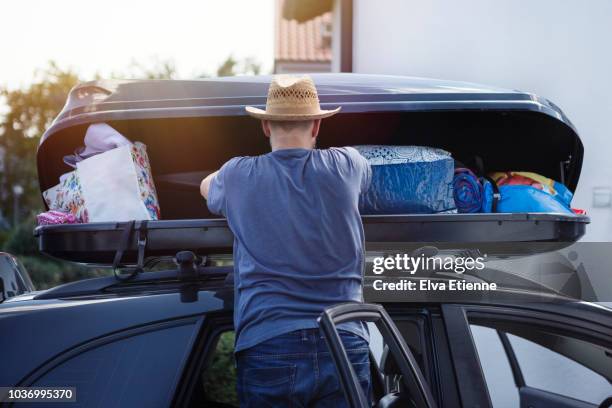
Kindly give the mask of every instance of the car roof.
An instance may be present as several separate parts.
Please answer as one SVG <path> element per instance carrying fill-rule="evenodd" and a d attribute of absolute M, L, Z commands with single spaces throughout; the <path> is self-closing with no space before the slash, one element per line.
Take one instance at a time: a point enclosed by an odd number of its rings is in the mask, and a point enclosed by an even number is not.
<path fill-rule="evenodd" d="M 0 383 L 17 384 L 34 367 L 69 348 L 108 334 L 165 321 L 170 321 L 182 318 L 223 314 L 230 315 L 233 309 L 233 287 L 227 286 L 199 290 L 195 297 L 185 299 L 182 285 L 175 285 L 173 289 L 152 286 L 141 286 L 134 290 L 60 298 L 36 299 L 37 296 L 22 296 L 0 304 L 0 320 L 2 329 L 10 327 L 10 341 L 4 341 L 0 351 L 3 363 L 12 370 L 0 370 Z M 559 301 L 543 302 L 541 294 L 524 292 L 517 296 L 513 302 L 498 302 L 490 298 L 471 303 L 458 302 L 482 306 L 510 307 L 517 309 L 554 313 L 610 327 L 611 310 L 597 304 L 575 301 Z M 401 310 L 414 306 L 422 309 L 423 303 L 401 303 Z M 433 302 L 425 305 L 431 307 L 437 307 L 441 304 Z M 392 308 L 400 303 L 390 302 L 388 306 Z M 41 338 L 48 339 L 40 343 Z"/>
<path fill-rule="evenodd" d="M 20 314 L 35 311 L 69 308 L 81 305 L 106 304 L 115 304 L 123 302 L 137 302 L 139 298 L 148 303 L 160 301 L 167 302 L 166 295 L 171 295 L 180 303 L 194 303 L 185 301 L 175 295 L 181 293 L 185 286 L 178 281 L 166 280 L 162 282 L 144 281 L 140 284 L 118 281 L 114 287 L 100 287 L 99 290 L 92 289 L 90 293 L 81 290 L 71 293 L 70 285 L 80 286 L 91 282 L 93 289 L 97 286 L 97 281 L 111 280 L 111 276 L 107 278 L 91 278 L 73 282 L 48 289 L 29 293 L 14 297 L 0 304 L 0 313 Z M 608 316 L 612 311 L 612 303 L 596 303 L 574 299 L 553 293 L 546 293 L 536 290 L 517 290 L 509 288 L 499 287 L 498 292 L 504 292 L 500 296 L 466 297 L 453 303 L 461 303 L 488 306 L 525 306 L 532 308 L 536 305 L 543 305 L 541 309 L 548 309 L 550 304 L 560 308 L 570 315 L 583 312 L 594 316 L 603 314 Z M 225 281 L 215 281 L 209 285 L 201 284 L 198 290 L 199 295 L 195 303 L 200 303 L 199 308 L 201 312 L 233 311 L 233 281 Z M 451 302 L 443 297 L 437 298 L 430 296 L 424 300 L 417 301 L 418 297 L 414 297 L 414 302 L 406 297 L 389 296 L 385 299 L 370 299 L 366 289 L 365 301 L 386 304 L 404 303 L 438 305 Z"/>
<path fill-rule="evenodd" d="M 104 296 L 83 296 L 79 297 L 37 300 L 26 297 L 0 304 L 0 327 L 5 341 L 0 341 L 0 358 L 4 366 L 12 370 L 0 370 L 0 384 L 16 384 L 35 367 L 70 348 L 112 333 L 152 324 L 163 321 L 171 321 L 191 316 L 199 316 L 231 309 L 231 289 L 216 291 L 200 291 L 195 301 L 184 302 L 180 291 L 163 291 L 151 294 L 138 293 L 112 294 Z"/>
<path fill-rule="evenodd" d="M 147 272 L 136 275 L 137 281 L 119 281 L 111 276 L 85 279 L 72 282 L 44 290 L 29 293 L 14 297 L 0 304 L 0 312 L 23 312 L 74 305 L 111 301 L 159 296 L 175 293 L 181 293 L 185 287 L 178 275 L 174 278 L 169 277 L 174 272 L 167 271 Z M 497 290 L 491 292 L 486 296 L 467 296 L 453 302 L 488 306 L 551 304 L 549 305 L 559 305 L 571 315 L 573 310 L 598 314 L 612 314 L 611 304 L 589 302 L 568 297 L 554 291 L 546 291 L 545 286 L 535 286 L 530 289 L 498 286 Z M 233 279 L 231 275 L 224 279 L 219 277 L 209 280 L 200 278 L 194 282 L 199 284 L 198 292 L 203 295 L 197 299 L 206 306 L 204 311 L 213 312 L 233 309 Z M 421 298 L 401 292 L 394 296 L 386 296 L 381 299 L 372 296 L 372 277 L 364 283 L 364 292 L 365 302 L 388 303 L 417 303 L 434 305 L 452 302 L 452 298 L 443 296 L 437 297 L 430 294 Z M 147 275 L 159 275 L 148 278 Z"/>

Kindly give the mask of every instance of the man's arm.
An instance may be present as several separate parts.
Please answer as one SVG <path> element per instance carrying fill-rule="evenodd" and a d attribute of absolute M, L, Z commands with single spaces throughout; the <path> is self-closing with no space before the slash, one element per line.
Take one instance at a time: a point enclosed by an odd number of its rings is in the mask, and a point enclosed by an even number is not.
<path fill-rule="evenodd" d="M 344 148 L 349 154 L 353 163 L 357 168 L 361 178 L 361 184 L 360 182 L 361 192 L 364 193 L 370 188 L 372 174 L 371 167 L 368 161 L 365 157 L 360 154 L 358 150 L 352 147 L 348 146 Z"/>
<path fill-rule="evenodd" d="M 204 178 L 201 183 L 200 188 L 201 195 L 207 200 L 208 200 L 209 189 L 212 181 L 214 178 L 219 172 L 220 171 L 215 171 Z"/>

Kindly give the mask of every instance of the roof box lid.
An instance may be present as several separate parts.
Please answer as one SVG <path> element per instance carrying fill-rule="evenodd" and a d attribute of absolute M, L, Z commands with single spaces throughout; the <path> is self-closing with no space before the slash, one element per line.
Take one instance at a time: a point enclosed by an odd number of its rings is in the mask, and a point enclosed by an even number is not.
<path fill-rule="evenodd" d="M 546 100 L 530 94 L 467 83 L 405 77 L 351 74 L 313 74 L 322 107 L 327 109 L 342 105 L 341 113 L 325 120 L 318 141 L 319 147 L 365 144 L 424 145 L 442 148 L 452 153 L 456 160 L 470 163 L 475 157 L 483 161 L 485 171 L 523 170 L 532 171 L 562 182 L 573 192 L 578 183 L 583 157 L 583 146 L 574 126 L 557 106 Z M 179 80 L 95 81 L 78 85 L 70 92 L 66 105 L 42 138 L 37 155 L 41 191 L 56 185 L 60 175 L 71 170 L 61 159 L 82 144 L 87 125 L 106 121 L 129 139 L 147 144 L 154 176 L 213 170 L 233 156 L 262 154 L 269 151 L 268 141 L 260 135 L 259 122 L 246 115 L 244 107 L 248 105 L 264 107 L 270 76 L 252 76 L 186 81 Z"/>

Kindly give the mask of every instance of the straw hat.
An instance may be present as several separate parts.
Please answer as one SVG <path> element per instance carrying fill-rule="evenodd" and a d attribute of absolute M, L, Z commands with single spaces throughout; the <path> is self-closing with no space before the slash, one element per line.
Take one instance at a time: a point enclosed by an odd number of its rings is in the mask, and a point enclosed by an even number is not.
<path fill-rule="evenodd" d="M 318 119 L 326 118 L 335 114 L 342 108 L 339 107 L 332 110 L 322 110 L 320 107 L 316 88 L 312 79 L 308 76 L 297 76 L 280 75 L 273 77 L 269 88 L 265 110 L 259 109 L 248 105 L 245 109 L 252 116 L 261 119 L 279 121 L 292 121 Z"/>

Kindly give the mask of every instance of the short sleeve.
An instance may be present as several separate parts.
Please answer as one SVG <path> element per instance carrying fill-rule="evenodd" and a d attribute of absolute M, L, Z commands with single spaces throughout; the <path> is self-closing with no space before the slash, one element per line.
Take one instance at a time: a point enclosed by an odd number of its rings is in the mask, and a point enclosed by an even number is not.
<path fill-rule="evenodd" d="M 361 187 L 361 192 L 363 193 L 367 192 L 370 186 L 372 177 L 372 172 L 371 167 L 369 163 L 366 158 L 360 155 L 362 163 L 363 171 Z"/>
<path fill-rule="evenodd" d="M 233 159 L 224 164 L 211 182 L 208 193 L 207 205 L 210 212 L 214 214 L 227 216 L 227 202 L 228 188 L 227 183 L 228 177 L 231 177 L 232 168 L 235 166 L 235 160 Z"/>
<path fill-rule="evenodd" d="M 360 177 L 360 185 L 361 193 L 367 192 L 371 183 L 372 174 L 371 167 L 367 159 L 360 154 L 355 148 L 351 147 L 345 147 L 354 166 L 358 173 L 358 177 Z"/>

